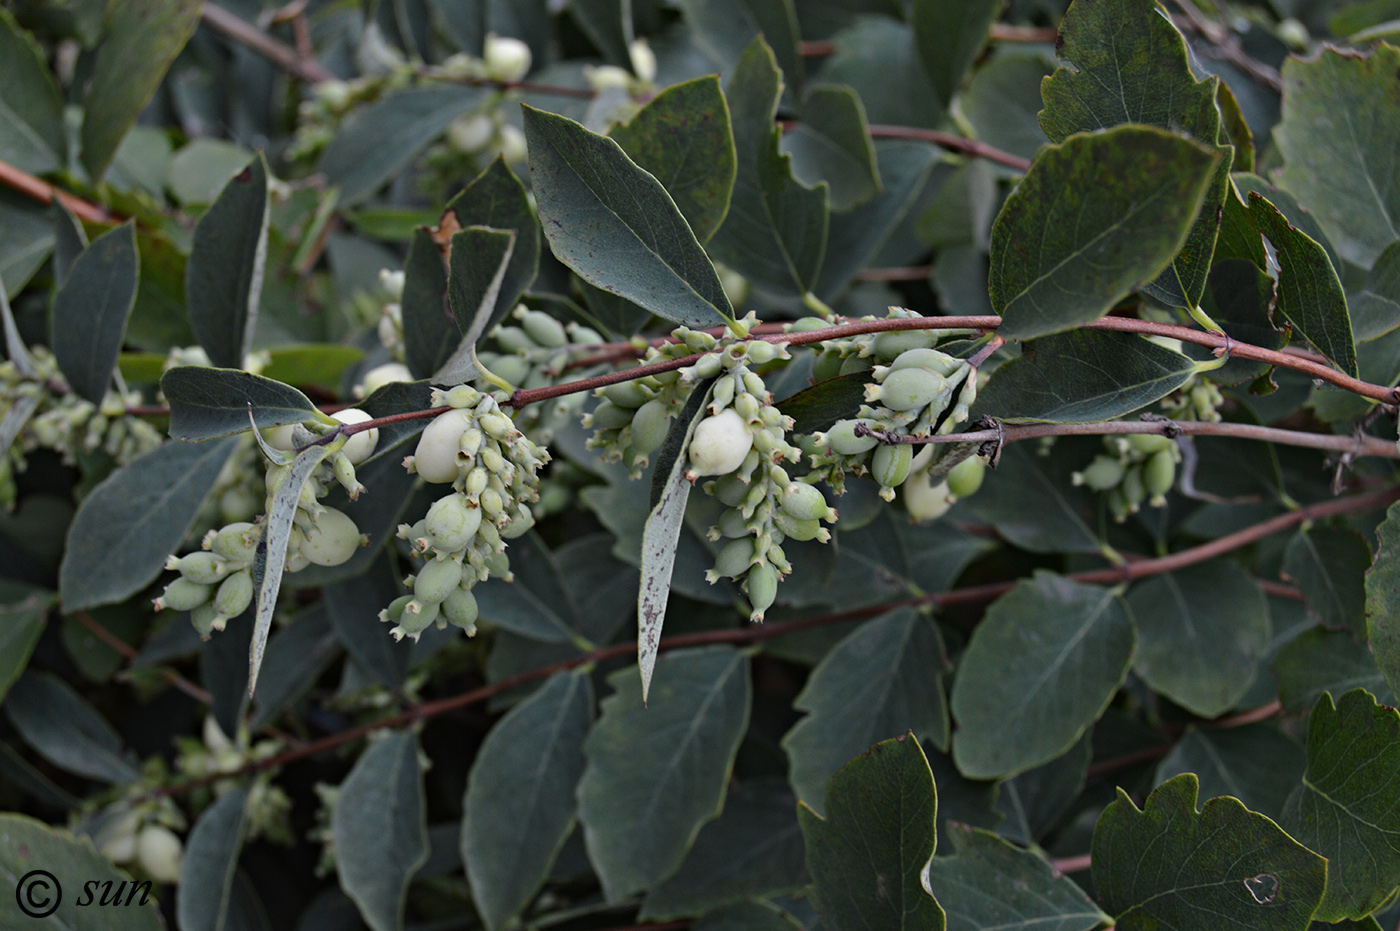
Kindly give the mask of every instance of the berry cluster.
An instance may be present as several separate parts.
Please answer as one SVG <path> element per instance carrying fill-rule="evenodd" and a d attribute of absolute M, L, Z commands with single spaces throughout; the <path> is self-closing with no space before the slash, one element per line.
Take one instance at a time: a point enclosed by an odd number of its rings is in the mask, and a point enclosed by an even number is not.
<path fill-rule="evenodd" d="M 1137 513 L 1144 501 L 1154 507 L 1162 507 L 1166 502 L 1165 496 L 1174 483 L 1176 466 L 1183 456 L 1175 440 L 1159 434 L 1131 434 L 1126 436 L 1104 436 L 1103 440 L 1106 452 L 1097 456 L 1086 468 L 1073 474 L 1072 481 L 1077 486 L 1081 485 L 1106 494 L 1106 502 L 1115 521 L 1121 523 L 1131 514 Z"/>
<path fill-rule="evenodd" d="M 421 521 L 399 527 L 397 536 L 408 541 L 414 555 L 425 559 L 423 567 L 408 581 L 413 593 L 396 599 L 380 615 L 381 620 L 397 625 L 390 631 L 398 640 L 407 635 L 415 640 L 429 625 L 450 623 L 474 635 L 478 608 L 471 588 L 492 575 L 509 579 L 509 564 L 504 541 L 523 535 L 534 523 L 528 504 L 537 499 L 538 469 L 549 460 L 548 453 L 516 428 L 494 397 L 464 384 L 450 390 L 433 392 L 434 406 L 450 408 L 432 421 L 424 431 L 413 455 L 405 459 L 405 466 L 430 483 L 451 483 L 454 491 L 435 502 Z"/>

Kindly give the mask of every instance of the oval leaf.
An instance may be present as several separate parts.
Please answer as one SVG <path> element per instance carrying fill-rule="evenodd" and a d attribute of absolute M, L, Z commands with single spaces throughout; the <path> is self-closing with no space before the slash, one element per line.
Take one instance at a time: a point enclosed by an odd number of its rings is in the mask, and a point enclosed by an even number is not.
<path fill-rule="evenodd" d="M 233 789 L 220 797 L 202 813 L 190 833 L 182 859 L 177 900 L 177 915 L 181 931 L 223 931 L 228 925 L 229 909 L 239 854 L 242 848 L 245 822 L 244 813 L 250 789 L 245 785 Z"/>
<path fill-rule="evenodd" d="M 1070 136 L 1063 144 L 1043 150 L 1001 211 L 992 230 L 989 286 L 993 309 L 1003 317 L 999 335 L 1024 339 L 1064 330 L 1100 317 L 1121 299 L 1155 278 L 1179 251 L 1197 215 L 1221 157 L 1203 145 L 1156 128 L 1132 125 L 1095 133 Z"/>
<path fill-rule="evenodd" d="M 488 168 L 450 201 L 444 212 L 454 214 L 458 225 L 463 228 L 478 226 L 515 232 L 515 241 L 496 301 L 483 332 L 487 332 L 512 309 L 534 281 L 538 271 L 540 251 L 540 225 L 524 187 L 502 158 L 497 157 Z"/>
<path fill-rule="evenodd" d="M 297 389 L 278 381 L 235 369 L 182 366 L 167 371 L 161 378 L 161 387 L 171 406 L 169 434 L 181 440 L 200 441 L 246 431 L 252 425 L 261 428 L 302 422 L 323 417 L 309 399 Z"/>
<path fill-rule="evenodd" d="M 12 686 L 3 707 L 11 722 L 23 738 L 48 761 L 69 772 L 110 783 L 124 783 L 136 780 L 141 775 L 121 753 L 122 739 L 96 709 L 56 675 L 29 671 Z"/>
<path fill-rule="evenodd" d="M 0 159 L 26 172 L 38 175 L 55 171 L 67 165 L 67 146 L 63 118 L 63 98 L 57 83 L 46 65 L 43 54 L 34 39 L 20 27 L 8 10 L 0 10 Z"/>
<path fill-rule="evenodd" d="M 269 213 L 267 167 L 261 153 L 226 184 L 216 200 L 198 222 L 185 272 L 185 287 L 191 327 L 214 366 L 242 369 L 257 316 L 266 257 Z"/>
<path fill-rule="evenodd" d="M 399 931 L 402 927 L 409 880 L 430 855 L 418 744 L 412 733 L 394 732 L 369 745 L 341 785 L 332 820 L 332 826 L 341 888 L 355 903 L 371 931 Z"/>
<path fill-rule="evenodd" d="M 570 119 L 525 106 L 525 125 L 533 183 L 546 238 L 560 260 L 596 287 L 623 296 L 669 321 L 706 328 L 733 319 L 732 309 L 712 264 L 662 183 L 632 162 L 616 142 L 591 132 Z"/>
<path fill-rule="evenodd" d="M 129 221 L 95 241 L 78 256 L 54 297 L 52 313 L 52 349 L 62 372 L 74 391 L 94 404 L 100 405 L 110 383 L 136 296 L 139 273 L 134 221 Z"/>
<path fill-rule="evenodd" d="M 64 556 L 59 572 L 59 590 L 64 609 L 69 612 L 124 600 L 157 578 L 168 555 L 175 551 L 197 516 L 198 510 L 239 443 L 233 438 L 210 444 L 166 443 L 114 471 L 84 499 L 68 531 Z"/>

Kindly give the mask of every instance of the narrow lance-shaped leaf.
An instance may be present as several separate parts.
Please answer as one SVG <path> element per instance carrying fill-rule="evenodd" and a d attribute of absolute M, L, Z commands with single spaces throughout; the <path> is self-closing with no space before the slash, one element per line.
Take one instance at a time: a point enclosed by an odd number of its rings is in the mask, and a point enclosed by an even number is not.
<path fill-rule="evenodd" d="M 6 698 L 4 709 L 11 723 L 22 738 L 51 763 L 68 772 L 110 783 L 125 783 L 139 778 L 139 772 L 122 753 L 122 739 L 96 708 L 59 677 L 51 673 L 30 670 L 14 683 Z"/>
<path fill-rule="evenodd" d="M 1378 666 L 1392 692 L 1400 695 L 1400 503 L 1390 505 L 1385 520 L 1377 527 L 1378 549 L 1373 563 L 1365 576 L 1367 635 Z"/>
<path fill-rule="evenodd" d="M 921 881 L 936 846 L 937 794 L 931 770 L 917 739 L 908 735 L 883 741 L 846 765 L 832 778 L 825 792 L 825 819 L 801 802 L 797 809 L 806 842 L 808 869 L 813 881 L 809 893 L 824 922 L 838 931 L 872 928 L 943 931 L 946 914 Z"/>
<path fill-rule="evenodd" d="M 1308 724 L 1307 771 L 1287 803 L 1280 821 L 1292 835 L 1328 860 L 1326 892 L 1314 918 L 1321 921 L 1359 920 L 1379 908 L 1400 884 L 1400 784 L 1392 777 L 1400 766 L 1400 711 L 1377 703 L 1371 693 L 1355 688 L 1334 705 L 1331 695 L 1325 692 L 1315 705 Z"/>
<path fill-rule="evenodd" d="M 1274 135 L 1285 162 L 1279 180 L 1317 220 L 1344 259 L 1369 268 L 1382 251 L 1400 236 L 1400 109 L 1396 105 L 1395 76 L 1400 69 L 1400 48 L 1381 42 L 1367 55 L 1325 47 L 1313 61 L 1290 58 L 1283 67 L 1284 89 L 1281 118 Z"/>
<path fill-rule="evenodd" d="M 1074 135 L 1058 146 L 1044 149 L 994 222 L 991 241 L 990 295 L 993 309 L 1004 318 L 998 334 L 1023 339 L 1067 329 L 1100 317 L 1121 299 L 1155 278 L 1178 252 L 1193 224 L 1221 157 L 1203 145 L 1156 128 L 1132 125 L 1095 133 Z"/>
<path fill-rule="evenodd" d="M 448 274 L 448 305 L 461 336 L 456 348 L 431 379 L 434 384 L 453 385 L 465 382 L 478 374 L 479 369 L 474 357 L 475 347 L 486 331 L 493 314 L 514 249 L 515 232 L 469 226 L 453 235 Z"/>
<path fill-rule="evenodd" d="M 978 394 L 975 410 L 1012 422 L 1093 423 L 1117 418 L 1146 406 L 1182 386 L 1196 372 L 1196 363 L 1184 355 L 1132 333 L 1096 330 L 1077 330 L 1028 342 L 1020 356 L 998 367 L 985 387 Z"/>
<path fill-rule="evenodd" d="M 700 242 L 708 241 L 726 216 L 735 179 L 736 157 L 729 111 L 717 77 L 712 75 L 671 86 L 649 101 L 628 123 L 613 126 L 609 134 L 638 166 L 652 174 L 666 189 Z"/>
<path fill-rule="evenodd" d="M 685 476 L 688 459 L 686 453 L 696 426 L 705 415 L 704 406 L 709 402 L 710 390 L 695 390 L 660 451 L 654 469 L 650 511 L 643 529 L 641 551 L 641 579 L 638 595 L 638 663 L 642 687 L 642 700 L 645 705 L 659 648 L 660 638 L 670 593 L 671 577 L 691 487 Z"/>
<path fill-rule="evenodd" d="M 761 36 L 753 40 L 738 61 L 725 89 L 731 115 L 737 162 L 736 178 L 728 215 L 710 244 L 711 253 L 755 284 L 778 293 L 803 295 L 815 286 L 825 254 L 829 219 L 825 184 L 810 188 L 793 178 L 790 157 L 779 153 L 780 130 L 773 122 L 782 91 L 782 80 L 772 51 Z"/>
<path fill-rule="evenodd" d="M 33 37 L 20 27 L 10 12 L 0 9 L 0 159 L 24 171 L 38 175 L 56 171 L 66 164 L 67 144 L 63 121 L 63 99 L 57 83 Z"/>
<path fill-rule="evenodd" d="M 222 369 L 197 366 L 181 366 L 169 370 L 161 378 L 161 387 L 171 406 L 169 433 L 180 440 L 200 441 L 249 430 L 251 413 L 253 425 L 260 428 L 317 420 L 329 426 L 337 423 L 319 411 L 303 393 L 284 383 L 236 369 Z"/>
<path fill-rule="evenodd" d="M 575 788 L 584 771 L 583 743 L 592 722 L 593 698 L 589 676 L 576 672 L 558 672 L 527 700 L 516 706 L 490 730 L 477 755 L 467 782 L 461 840 L 461 851 L 477 907 L 490 931 L 494 931 L 518 915 L 537 893 L 574 824 L 576 812 Z"/>
<path fill-rule="evenodd" d="M 1121 599 L 1113 591 L 1068 580 L 1042 570 L 993 603 L 974 632 L 960 663 L 952 694 L 952 709 L 958 728 L 953 737 L 954 758 L 961 773 L 976 779 L 1012 775 L 1056 758 L 1071 747 L 1104 710 L 1126 676 L 1136 641 L 1132 621 Z"/>
<path fill-rule="evenodd" d="M 52 316 L 52 350 L 65 378 L 76 393 L 97 405 L 101 404 L 111 380 L 136 295 L 139 273 L 134 221 L 129 221 L 95 241 L 79 255 L 54 297 Z"/>
<path fill-rule="evenodd" d="M 1248 198 L 1250 220 L 1274 247 L 1279 267 L 1277 312 L 1294 325 L 1297 331 L 1343 371 L 1353 376 L 1357 375 L 1356 349 L 1345 294 L 1336 271 L 1322 246 L 1289 222 L 1271 202 L 1252 191 Z"/>
<path fill-rule="evenodd" d="M 632 162 L 616 142 L 591 132 L 570 119 L 525 106 L 525 129 L 536 198 L 545 234 L 556 256 L 592 285 L 625 297 L 664 319 L 692 326 L 712 326 L 733 319 L 733 312 L 715 270 L 680 211 L 659 181 Z"/>
<path fill-rule="evenodd" d="M 232 438 L 205 444 L 167 442 L 114 471 L 84 499 L 68 530 L 63 559 L 59 571 L 59 589 L 65 610 L 69 612 L 122 601 L 144 588 L 159 575 L 167 556 L 175 551 L 197 516 L 200 507 L 239 443 Z"/>
<path fill-rule="evenodd" d="M 427 859 L 429 852 L 423 779 L 419 761 L 420 750 L 414 734 L 407 732 L 392 732 L 368 746 L 341 786 L 331 822 L 341 888 L 355 903 L 371 931 L 399 931 L 403 926 L 405 903 L 410 880 Z"/>
<path fill-rule="evenodd" d="M 193 331 L 215 366 L 241 369 L 257 317 L 266 257 L 269 214 L 267 167 L 261 154 L 230 180 L 197 225 L 185 274 L 186 296 Z"/>
<path fill-rule="evenodd" d="M 608 680 L 615 693 L 602 701 L 602 714 L 583 745 L 588 764 L 577 790 L 585 841 L 608 901 L 616 901 L 651 887 L 676 870 L 703 825 L 719 814 L 739 744 L 747 728 L 752 697 L 747 654 L 724 645 L 670 652 L 661 660 L 655 706 L 644 706 L 639 683 L 626 668 L 613 673 Z"/>
<path fill-rule="evenodd" d="M 227 928 L 235 875 L 245 833 L 245 809 L 251 787 L 244 785 L 233 789 L 220 797 L 202 813 L 191 831 L 181 862 L 180 879 L 177 897 L 177 914 L 181 931 L 223 931 Z"/>
<path fill-rule="evenodd" d="M 155 93 L 171 64 L 196 30 L 203 4 L 197 0 L 145 0 L 139 3 L 119 3 L 109 8 L 104 22 L 104 35 L 93 63 L 80 134 L 82 162 L 94 184 L 101 179 L 121 141 Z"/>
<path fill-rule="evenodd" d="M 1185 134 L 1216 151 L 1220 159 L 1205 192 L 1200 211 L 1170 266 L 1143 290 L 1165 303 L 1194 309 L 1202 298 L 1221 221 L 1221 211 L 1228 189 L 1232 150 L 1221 141 L 1221 116 L 1215 100 L 1220 81 L 1214 76 L 1198 81 L 1193 73 L 1185 40 L 1156 0 L 1117 0 L 1113 2 L 1073 4 L 1061 24 L 1057 55 L 1070 63 L 1042 82 L 1043 108 L 1039 123 L 1053 143 L 1063 142 L 1069 135 L 1133 122 Z"/>
<path fill-rule="evenodd" d="M 87 235 L 82 225 L 68 210 L 60 200 L 55 200 L 51 206 L 54 214 L 55 240 L 52 259 L 55 284 L 62 287 L 74 262 L 88 247 Z"/>
<path fill-rule="evenodd" d="M 1154 790 L 1140 811 L 1120 788 L 1117 799 L 1106 808 L 1095 826 L 1092 848 L 1093 881 L 1103 907 L 1121 929 L 1243 927 L 1272 931 L 1306 931 L 1329 878 L 1328 862 L 1297 842 L 1269 819 L 1247 809 L 1237 798 L 1213 798 L 1197 813 L 1198 780 L 1190 773 L 1175 777 Z"/>

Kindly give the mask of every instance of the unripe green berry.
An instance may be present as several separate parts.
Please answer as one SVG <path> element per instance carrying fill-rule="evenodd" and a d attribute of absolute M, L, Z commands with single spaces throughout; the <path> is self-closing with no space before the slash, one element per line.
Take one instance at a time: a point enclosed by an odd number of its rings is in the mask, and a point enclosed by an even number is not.
<path fill-rule="evenodd" d="M 231 618 L 240 616 L 252 602 L 254 588 L 251 571 L 244 569 L 229 576 L 219 587 L 211 603 L 220 615 Z"/>
<path fill-rule="evenodd" d="M 640 407 L 651 399 L 651 395 L 636 379 L 606 386 L 602 390 L 602 395 L 606 400 L 619 407 L 635 410 Z"/>
<path fill-rule="evenodd" d="M 891 372 L 907 368 L 921 368 L 935 373 L 945 378 L 951 376 L 963 363 L 954 357 L 933 348 L 913 348 L 902 353 L 888 366 Z"/>
<path fill-rule="evenodd" d="M 190 610 L 207 602 L 211 596 L 212 585 L 197 583 L 184 578 L 177 578 L 170 583 L 160 597 L 154 600 L 155 610 L 169 609 L 179 611 Z"/>
<path fill-rule="evenodd" d="M 747 356 L 749 363 L 756 366 L 762 365 L 779 357 L 784 350 L 770 341 L 760 339 L 750 340 L 747 345 L 748 349 Z"/>
<path fill-rule="evenodd" d="M 212 552 L 195 552 L 179 558 L 171 557 L 166 564 L 166 568 L 179 571 L 184 578 L 192 582 L 208 585 L 220 582 L 233 568 L 228 561 Z"/>
<path fill-rule="evenodd" d="M 299 551 L 312 563 L 326 567 L 341 565 L 351 557 L 362 543 L 360 532 L 350 517 L 342 512 L 333 508 L 326 508 L 312 528 L 305 532 L 305 539 Z"/>
<path fill-rule="evenodd" d="M 1164 451 L 1168 451 L 1175 447 L 1175 441 L 1161 434 L 1129 434 L 1126 438 L 1127 442 L 1134 450 L 1145 455 L 1151 455 Z"/>
<path fill-rule="evenodd" d="M 717 527 L 722 537 L 734 539 L 749 536 L 749 529 L 741 511 L 730 507 L 722 513 L 718 522 Z"/>
<path fill-rule="evenodd" d="M 534 526 L 534 518 L 529 509 L 522 504 L 517 510 L 514 517 L 504 527 L 500 528 L 501 539 L 512 540 L 522 536 Z"/>
<path fill-rule="evenodd" d="M 537 344 L 522 329 L 503 325 L 496 330 L 495 337 L 500 346 L 511 353 L 526 352 L 539 348 Z"/>
<path fill-rule="evenodd" d="M 503 513 L 504 503 L 500 493 L 493 488 L 487 488 L 480 494 L 478 503 L 483 514 L 494 521 Z"/>
<path fill-rule="evenodd" d="M 1171 448 L 1164 448 L 1152 454 L 1143 467 L 1143 484 L 1148 495 L 1155 499 L 1160 499 L 1170 490 L 1174 482 L 1176 465 Z"/>
<path fill-rule="evenodd" d="M 775 600 L 779 577 L 775 567 L 765 562 L 751 568 L 747 576 L 746 585 L 752 611 L 750 621 L 762 621 L 765 613 Z"/>
<path fill-rule="evenodd" d="M 515 315 L 521 320 L 523 328 L 534 341 L 543 347 L 557 348 L 567 344 L 568 338 L 563 325 L 555 318 L 543 311 L 525 309 L 516 311 Z"/>
<path fill-rule="evenodd" d="M 476 467 L 469 471 L 463 484 L 464 493 L 471 497 L 478 497 L 487 487 L 490 481 L 490 473 L 485 467 Z"/>
<path fill-rule="evenodd" d="M 949 492 L 959 498 L 967 497 L 975 493 L 981 486 L 985 472 L 985 463 L 980 457 L 973 455 L 963 460 L 956 465 L 947 473 L 946 480 Z"/>
<path fill-rule="evenodd" d="M 373 429 L 350 436 L 341 451 L 352 465 L 358 465 L 371 456 L 377 445 L 379 434 L 377 427 Z M 364 411 L 357 408 L 347 408 L 332 414 L 332 418 L 344 424 L 356 424 L 369 421 L 374 418 Z"/>
<path fill-rule="evenodd" d="M 698 475 L 720 475 L 732 472 L 740 466 L 753 447 L 754 437 L 742 418 L 733 409 L 726 409 L 720 413 L 706 418 L 696 426 L 688 451 L 692 470 Z"/>
<path fill-rule="evenodd" d="M 653 399 L 642 405 L 636 412 L 631 421 L 631 447 L 634 453 L 641 455 L 648 455 L 658 449 L 664 443 L 670 427 L 670 420 L 666 405 L 658 399 Z"/>
<path fill-rule="evenodd" d="M 872 353 L 882 361 L 887 363 L 895 359 L 908 350 L 931 347 L 936 337 L 930 330 L 911 329 L 909 330 L 892 330 L 879 333 L 872 342 Z"/>
<path fill-rule="evenodd" d="M 812 373 L 812 379 L 814 383 L 825 381 L 840 375 L 844 360 L 837 352 L 822 352 L 817 355 L 813 362 Z"/>
<path fill-rule="evenodd" d="M 421 435 L 414 454 L 414 470 L 426 481 L 432 483 L 450 483 L 458 477 L 458 458 L 460 451 L 460 441 L 464 432 L 472 422 L 473 414 L 467 410 L 451 409 L 430 422 Z"/>
<path fill-rule="evenodd" d="M 721 577 L 736 578 L 746 572 L 752 561 L 754 553 L 753 542 L 747 537 L 733 540 L 722 548 L 717 555 L 713 572 L 716 578 Z"/>
<path fill-rule="evenodd" d="M 478 422 L 484 433 L 493 438 L 499 440 L 510 439 L 515 430 L 510 419 L 497 411 L 493 411 L 480 417 Z"/>
<path fill-rule="evenodd" d="M 591 426 L 598 430 L 618 430 L 631 424 L 636 409 L 621 406 L 606 400 L 597 405 L 591 413 Z"/>
<path fill-rule="evenodd" d="M 190 617 L 192 625 L 202 640 L 208 640 L 215 631 L 224 629 L 225 619 L 211 603 L 206 603 L 197 606 L 191 610 Z"/>
<path fill-rule="evenodd" d="M 1095 491 L 1104 491 L 1118 486 L 1124 478 L 1125 468 L 1120 459 L 1104 456 L 1097 456 L 1083 471 L 1074 474 L 1072 482 L 1076 485 L 1084 485 Z"/>
<path fill-rule="evenodd" d="M 878 400 L 887 408 L 897 411 L 905 411 L 922 409 L 941 397 L 945 400 L 951 392 L 946 380 L 934 373 L 921 368 L 908 368 L 890 372 L 882 383 L 873 387 L 867 387 L 866 400 Z"/>
<path fill-rule="evenodd" d="M 413 582 L 414 598 L 425 605 L 442 603 L 461 582 L 463 571 L 462 563 L 455 559 L 429 559 Z"/>
<path fill-rule="evenodd" d="M 858 420 L 843 420 L 832 426 L 819 440 L 837 454 L 849 456 L 857 456 L 875 448 L 880 443 L 876 438 L 869 436 L 857 436 L 855 430 Z"/>
<path fill-rule="evenodd" d="M 402 618 L 406 605 L 413 600 L 413 595 L 403 595 L 395 599 L 384 609 L 379 613 L 379 621 L 384 622 L 398 624 Z"/>
<path fill-rule="evenodd" d="M 818 519 L 798 519 L 792 516 L 785 511 L 780 510 L 773 514 L 774 526 L 786 536 L 799 541 L 808 541 L 821 536 L 823 529 Z"/>
<path fill-rule="evenodd" d="M 476 623 L 479 613 L 478 603 L 470 590 L 459 587 L 451 592 L 443 601 L 441 607 L 441 614 L 450 623 L 464 630 L 470 636 L 476 633 Z"/>
<path fill-rule="evenodd" d="M 1136 511 L 1146 496 L 1146 490 L 1143 480 L 1143 471 L 1141 466 L 1136 465 L 1126 468 L 1123 479 L 1119 487 L 1131 513 Z"/>
<path fill-rule="evenodd" d="M 709 353 L 697 360 L 693 367 L 693 378 L 698 381 L 713 378 L 719 375 L 723 369 L 723 361 L 721 355 L 717 353 Z"/>
<path fill-rule="evenodd" d="M 491 372 L 505 381 L 513 385 L 519 385 L 527 379 L 532 373 L 532 367 L 526 359 L 517 355 L 509 355 L 500 357 L 494 362 L 487 365 Z"/>
<path fill-rule="evenodd" d="M 822 493 L 814 486 L 794 481 L 785 487 L 780 500 L 783 511 L 795 520 L 804 521 L 827 517 L 830 509 Z"/>
<path fill-rule="evenodd" d="M 730 473 L 722 476 L 714 482 L 714 495 L 723 503 L 732 508 L 739 507 L 747 497 L 751 488 L 751 484 L 740 479 L 737 474 Z"/>
<path fill-rule="evenodd" d="M 913 456 L 913 446 L 906 444 L 880 446 L 873 455 L 870 468 L 873 479 L 883 487 L 892 488 L 903 484 L 910 472 Z"/>
<path fill-rule="evenodd" d="M 424 534 L 429 540 L 433 548 L 441 552 L 457 552 L 463 550 L 475 536 L 482 520 L 481 508 L 471 506 L 463 495 L 453 493 L 438 500 L 430 507 L 425 518 Z"/>
<path fill-rule="evenodd" d="M 436 621 L 440 612 L 440 603 L 423 604 L 415 597 L 404 607 L 398 625 L 389 632 L 397 639 L 407 636 L 416 641 L 421 633 Z"/>

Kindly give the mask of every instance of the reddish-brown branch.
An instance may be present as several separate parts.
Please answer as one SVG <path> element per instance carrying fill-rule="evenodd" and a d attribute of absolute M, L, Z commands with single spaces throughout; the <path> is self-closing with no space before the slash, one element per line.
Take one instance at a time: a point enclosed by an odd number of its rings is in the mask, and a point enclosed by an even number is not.
<path fill-rule="evenodd" d="M 0 160 L 0 184 L 47 206 L 57 198 L 76 218 L 98 224 L 114 224 L 120 222 L 120 218 L 112 214 L 105 209 L 61 190 L 5 162 Z"/>
<path fill-rule="evenodd" d="M 302 80 L 313 84 L 335 79 L 335 75 L 325 68 L 313 57 L 306 56 L 233 13 L 211 2 L 205 2 L 202 8 L 201 15 L 203 23 L 226 37 L 241 44 L 272 62 L 284 70 Z"/>
<path fill-rule="evenodd" d="M 945 149 L 995 162 L 1021 172 L 1027 172 L 1031 165 L 1030 160 L 999 149 L 982 142 L 953 134 L 916 127 L 879 124 L 871 124 L 868 128 L 873 138 L 907 139 L 931 143 Z"/>
<path fill-rule="evenodd" d="M 87 630 L 120 655 L 129 663 L 138 656 L 138 650 L 118 637 L 84 610 L 70 612 Z M 174 672 L 169 670 L 155 670 L 157 675 L 178 690 L 202 704 L 209 705 L 212 701 L 212 696 L 207 691 Z"/>

